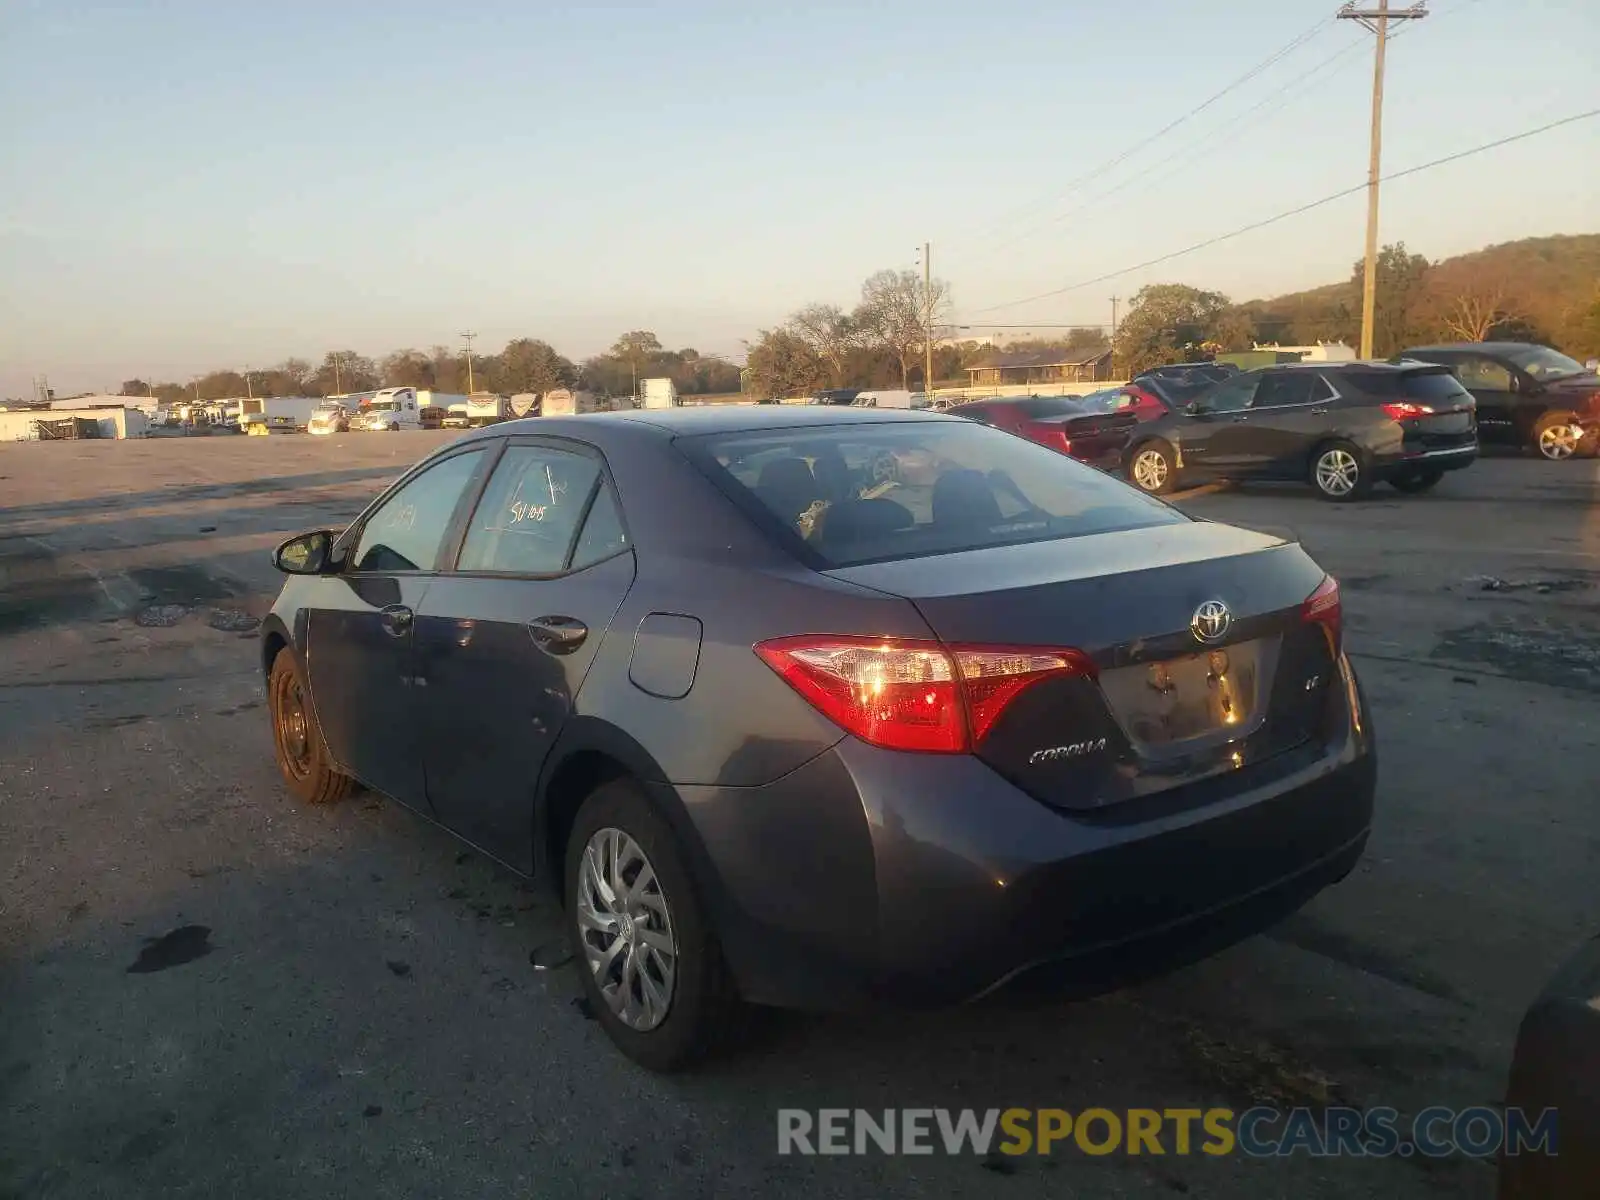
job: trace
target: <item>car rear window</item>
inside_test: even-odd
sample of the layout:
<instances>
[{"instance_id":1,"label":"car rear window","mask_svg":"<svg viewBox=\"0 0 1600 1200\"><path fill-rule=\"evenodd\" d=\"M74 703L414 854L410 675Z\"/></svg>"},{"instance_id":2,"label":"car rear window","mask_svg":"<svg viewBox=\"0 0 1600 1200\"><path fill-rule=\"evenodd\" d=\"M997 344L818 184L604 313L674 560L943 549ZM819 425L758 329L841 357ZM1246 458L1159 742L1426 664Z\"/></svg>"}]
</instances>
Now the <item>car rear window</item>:
<instances>
[{"instance_id":1,"label":"car rear window","mask_svg":"<svg viewBox=\"0 0 1600 1200\"><path fill-rule=\"evenodd\" d=\"M679 445L741 505L789 546L824 569L1189 521L1185 515L1109 476L1034 443L974 422L933 420L802 427L680 439Z\"/></svg>"},{"instance_id":2,"label":"car rear window","mask_svg":"<svg viewBox=\"0 0 1600 1200\"><path fill-rule=\"evenodd\" d=\"M1409 398L1424 402L1433 403L1441 402L1464 403L1472 399L1471 395L1450 371L1405 373L1402 380L1402 392Z\"/></svg>"},{"instance_id":3,"label":"car rear window","mask_svg":"<svg viewBox=\"0 0 1600 1200\"><path fill-rule=\"evenodd\" d=\"M1338 374L1335 382L1347 382L1350 386L1369 397L1388 397L1401 396L1426 403L1446 401L1464 403L1472 398L1448 368L1441 367L1434 370L1397 371L1393 370L1346 370Z\"/></svg>"},{"instance_id":4,"label":"car rear window","mask_svg":"<svg viewBox=\"0 0 1600 1200\"><path fill-rule=\"evenodd\" d=\"M1030 419L1067 415L1079 411L1076 397L1053 396L1049 397L1030 397L1014 401L1009 405Z\"/></svg>"}]
</instances>

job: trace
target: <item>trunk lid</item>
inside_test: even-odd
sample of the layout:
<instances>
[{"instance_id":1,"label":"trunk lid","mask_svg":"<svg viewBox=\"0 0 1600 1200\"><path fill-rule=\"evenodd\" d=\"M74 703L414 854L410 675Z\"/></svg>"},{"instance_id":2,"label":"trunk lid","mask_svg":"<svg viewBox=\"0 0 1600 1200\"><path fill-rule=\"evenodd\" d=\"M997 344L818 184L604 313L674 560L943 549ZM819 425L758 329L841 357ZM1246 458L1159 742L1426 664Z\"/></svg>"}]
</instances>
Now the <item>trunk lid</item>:
<instances>
[{"instance_id":1,"label":"trunk lid","mask_svg":"<svg viewBox=\"0 0 1600 1200\"><path fill-rule=\"evenodd\" d=\"M1090 810L1175 789L1304 747L1324 729L1337 675L1335 651L1323 625L1307 621L1302 607L1326 576L1298 544L1205 521L845 568L828 574L911 600L942 642L966 645L1073 648L1091 657L1098 675L1050 676L1021 691L1006 707L975 750L988 765L1044 803L1065 809ZM1228 611L1221 632L1202 620L1218 602Z\"/></svg>"},{"instance_id":2,"label":"trunk lid","mask_svg":"<svg viewBox=\"0 0 1600 1200\"><path fill-rule=\"evenodd\" d=\"M1108 459L1120 459L1135 426L1139 423L1137 416L1131 413L1080 413L1034 419L1031 423L1036 428L1065 438L1070 444L1069 453L1074 457L1091 462Z\"/></svg>"}]
</instances>

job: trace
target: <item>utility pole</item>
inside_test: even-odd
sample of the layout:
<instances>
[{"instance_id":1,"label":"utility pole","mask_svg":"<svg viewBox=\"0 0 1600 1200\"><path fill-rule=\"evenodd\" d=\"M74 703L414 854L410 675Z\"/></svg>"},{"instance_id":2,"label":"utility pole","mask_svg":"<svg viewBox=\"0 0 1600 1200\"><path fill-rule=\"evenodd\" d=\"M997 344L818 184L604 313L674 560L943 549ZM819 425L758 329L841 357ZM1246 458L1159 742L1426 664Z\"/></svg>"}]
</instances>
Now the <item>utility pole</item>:
<instances>
[{"instance_id":1,"label":"utility pole","mask_svg":"<svg viewBox=\"0 0 1600 1200\"><path fill-rule=\"evenodd\" d=\"M330 352L331 359L332 357L335 374L335 395L343 395L342 391L340 365L342 356L340 352Z\"/></svg>"},{"instance_id":2,"label":"utility pole","mask_svg":"<svg viewBox=\"0 0 1600 1200\"><path fill-rule=\"evenodd\" d=\"M1376 9L1358 9L1352 1L1339 10L1337 18L1357 21L1376 36L1376 45L1371 119L1367 214L1360 349L1360 358L1369 359L1373 354L1378 247L1379 191L1384 73L1389 22L1423 18L1428 12L1421 2L1406 9L1390 10L1387 0L1379 0Z\"/></svg>"},{"instance_id":3,"label":"utility pole","mask_svg":"<svg viewBox=\"0 0 1600 1200\"><path fill-rule=\"evenodd\" d=\"M1114 295L1109 299L1112 307L1111 318L1110 337L1112 350L1111 355L1111 368L1114 376L1116 371L1116 358L1115 345L1118 321L1118 308L1120 300L1119 296Z\"/></svg>"},{"instance_id":4,"label":"utility pole","mask_svg":"<svg viewBox=\"0 0 1600 1200\"><path fill-rule=\"evenodd\" d=\"M474 393L472 351L472 342L478 336L476 332L465 331L460 334L465 344L465 354L467 367L469 395Z\"/></svg>"},{"instance_id":5,"label":"utility pole","mask_svg":"<svg viewBox=\"0 0 1600 1200\"><path fill-rule=\"evenodd\" d=\"M933 384L933 313L934 303L931 285L931 243L924 243L923 251L925 316L925 373L923 394L926 402L931 403Z\"/></svg>"},{"instance_id":6,"label":"utility pole","mask_svg":"<svg viewBox=\"0 0 1600 1200\"><path fill-rule=\"evenodd\" d=\"M253 394L251 378L251 370L247 365L244 370L243 374L247 387L247 398L253 399Z\"/></svg>"}]
</instances>

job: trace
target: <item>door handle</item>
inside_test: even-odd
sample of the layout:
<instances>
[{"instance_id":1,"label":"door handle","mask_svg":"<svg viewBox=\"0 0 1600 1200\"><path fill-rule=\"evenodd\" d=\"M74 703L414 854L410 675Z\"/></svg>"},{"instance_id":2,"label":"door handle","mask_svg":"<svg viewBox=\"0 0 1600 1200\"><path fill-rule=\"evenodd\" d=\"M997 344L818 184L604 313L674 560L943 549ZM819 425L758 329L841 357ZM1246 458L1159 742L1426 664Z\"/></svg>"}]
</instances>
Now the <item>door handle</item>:
<instances>
[{"instance_id":1,"label":"door handle","mask_svg":"<svg viewBox=\"0 0 1600 1200\"><path fill-rule=\"evenodd\" d=\"M1240 415L1233 418L1233 423L1239 423L1248 421L1248 415Z\"/></svg>"},{"instance_id":2,"label":"door handle","mask_svg":"<svg viewBox=\"0 0 1600 1200\"><path fill-rule=\"evenodd\" d=\"M1314 407L1309 410L1312 415L1325 415L1329 410L1326 406L1322 407Z\"/></svg>"},{"instance_id":3,"label":"door handle","mask_svg":"<svg viewBox=\"0 0 1600 1200\"><path fill-rule=\"evenodd\" d=\"M391 605L380 610L379 616L380 622L385 632L394 637L403 637L411 631L414 618L413 610L403 605Z\"/></svg>"},{"instance_id":4,"label":"door handle","mask_svg":"<svg viewBox=\"0 0 1600 1200\"><path fill-rule=\"evenodd\" d=\"M570 653L579 648L587 638L588 630L585 624L573 617L551 614L528 621L528 629L534 641L548 652L558 655Z\"/></svg>"}]
</instances>

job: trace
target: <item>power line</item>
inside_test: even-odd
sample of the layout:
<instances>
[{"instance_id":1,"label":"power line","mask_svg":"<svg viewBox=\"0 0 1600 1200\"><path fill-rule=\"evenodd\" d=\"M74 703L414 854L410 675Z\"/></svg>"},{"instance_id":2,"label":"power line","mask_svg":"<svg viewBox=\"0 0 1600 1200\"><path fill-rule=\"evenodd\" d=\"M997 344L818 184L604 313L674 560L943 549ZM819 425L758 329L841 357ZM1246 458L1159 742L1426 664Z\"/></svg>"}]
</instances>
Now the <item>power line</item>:
<instances>
[{"instance_id":1,"label":"power line","mask_svg":"<svg viewBox=\"0 0 1600 1200\"><path fill-rule=\"evenodd\" d=\"M1226 144L1262 122L1256 115L1274 105L1264 116L1274 116L1284 111L1284 105L1275 105L1276 101L1291 93L1304 90L1329 67L1364 47L1367 43L1362 39L1353 41L1193 142L1184 149L1150 164L1133 175L1051 219L1051 223L1058 224L1098 207L1105 201L1144 180L1154 187L1178 174L1183 168L1204 157L1220 144ZM1032 235L1033 229L1025 231L991 248L988 253L993 254L1017 244ZM1433 15L1437 19L1469 8L1483 0L1462 0L1462 2ZM1404 27L1388 36L1390 43L1410 32L1409 27Z\"/></svg>"},{"instance_id":2,"label":"power line","mask_svg":"<svg viewBox=\"0 0 1600 1200\"><path fill-rule=\"evenodd\" d=\"M1366 181L1292 209L1144 262L1033 296L972 310L971 316L1036 302L1100 283L1175 259L1312 210L1365 190L1369 185ZM1570 124L1600 116L1599 108L1561 118L1528 130L1383 176L1379 182L1396 180L1535 136Z\"/></svg>"},{"instance_id":3,"label":"power line","mask_svg":"<svg viewBox=\"0 0 1600 1200\"><path fill-rule=\"evenodd\" d=\"M1045 196L1015 211L1011 219L1019 219L1077 191L1085 184L1113 169L1140 151L1179 127L1272 66L1310 40L1325 27L1332 23L1332 18L1320 18L1317 22L1255 66L1195 107L1123 151L1107 162L1068 183L1061 193ZM993 235L980 235L980 242Z\"/></svg>"},{"instance_id":4,"label":"power line","mask_svg":"<svg viewBox=\"0 0 1600 1200\"><path fill-rule=\"evenodd\" d=\"M1335 53L1232 118L1229 122L1214 129L1183 150L1152 163L1140 171L1067 211L1051 218L1051 223L1059 224L1094 208L1113 196L1159 172L1153 183L1169 178L1181 168L1208 154L1219 141L1236 137L1258 122L1246 120L1286 94L1306 87L1326 68L1364 46L1364 41L1352 41ZM1029 229L995 247L989 253L997 253L1041 231ZM1273 113L1283 111L1280 105Z\"/></svg>"}]
</instances>

